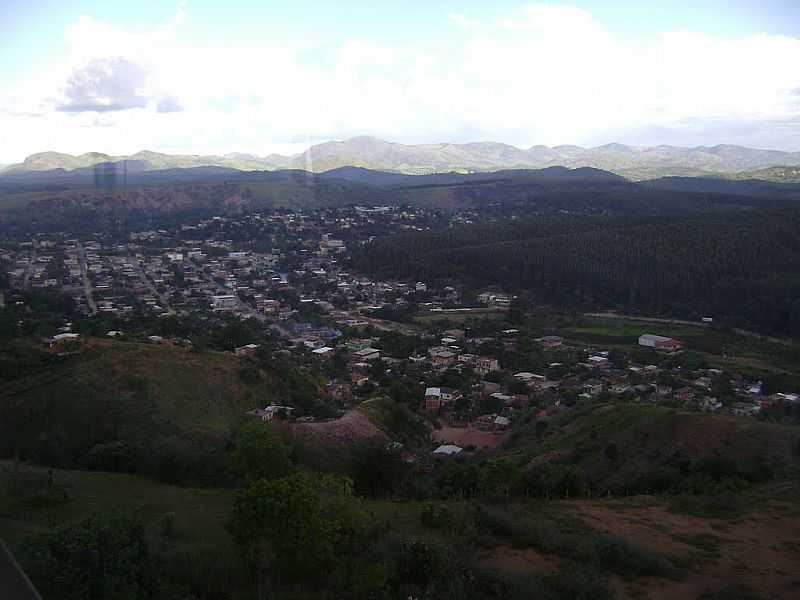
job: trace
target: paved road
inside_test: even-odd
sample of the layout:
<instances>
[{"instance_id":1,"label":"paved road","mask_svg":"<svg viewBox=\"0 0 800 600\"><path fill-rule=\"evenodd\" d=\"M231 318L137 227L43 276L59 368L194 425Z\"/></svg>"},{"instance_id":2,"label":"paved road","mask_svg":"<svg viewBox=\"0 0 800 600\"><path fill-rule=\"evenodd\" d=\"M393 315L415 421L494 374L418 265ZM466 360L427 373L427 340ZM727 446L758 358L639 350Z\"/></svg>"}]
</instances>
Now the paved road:
<instances>
[{"instance_id":1,"label":"paved road","mask_svg":"<svg viewBox=\"0 0 800 600\"><path fill-rule=\"evenodd\" d=\"M166 309L169 315L173 315L176 314L173 308L172 308L166 295L160 293L155 287L153 283L142 267L139 260L133 255L129 254L128 259L137 271L138 275L146 285L154 297L158 298L161 303L162 307Z\"/></svg>"},{"instance_id":2,"label":"paved road","mask_svg":"<svg viewBox=\"0 0 800 600\"><path fill-rule=\"evenodd\" d=\"M29 259L23 274L22 287L24 289L28 289L30 277L34 269L34 265L36 258L36 252L34 248L29 255Z\"/></svg>"},{"instance_id":3,"label":"paved road","mask_svg":"<svg viewBox=\"0 0 800 600\"><path fill-rule=\"evenodd\" d=\"M662 318L630 315L615 313L591 312L589 313L583 313L584 316L600 318L649 322L667 324L682 325L708 328L709 324L704 322Z\"/></svg>"},{"instance_id":4,"label":"paved road","mask_svg":"<svg viewBox=\"0 0 800 600\"><path fill-rule=\"evenodd\" d=\"M84 292L87 302L92 314L97 314L98 311L96 303L93 297L93 290L91 282L88 276L87 262L85 250L82 244L78 243L79 261L83 284Z\"/></svg>"}]
</instances>

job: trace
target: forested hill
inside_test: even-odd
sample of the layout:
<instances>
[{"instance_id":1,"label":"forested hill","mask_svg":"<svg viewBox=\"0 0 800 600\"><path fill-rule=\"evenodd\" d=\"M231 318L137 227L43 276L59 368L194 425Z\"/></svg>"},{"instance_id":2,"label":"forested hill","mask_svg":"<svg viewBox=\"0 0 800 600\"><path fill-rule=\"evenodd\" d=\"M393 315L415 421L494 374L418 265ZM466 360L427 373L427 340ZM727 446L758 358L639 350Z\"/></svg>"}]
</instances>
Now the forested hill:
<instances>
[{"instance_id":1,"label":"forested hill","mask_svg":"<svg viewBox=\"0 0 800 600\"><path fill-rule=\"evenodd\" d=\"M383 277L462 281L478 287L492 285L529 292L532 300L580 309L615 308L652 314L694 317L709 315L725 318L730 323L787 335L800 336L800 209L768 211L728 212L678 218L558 217L457 228L443 232L412 234L374 241L354 258L356 267Z\"/></svg>"}]
</instances>

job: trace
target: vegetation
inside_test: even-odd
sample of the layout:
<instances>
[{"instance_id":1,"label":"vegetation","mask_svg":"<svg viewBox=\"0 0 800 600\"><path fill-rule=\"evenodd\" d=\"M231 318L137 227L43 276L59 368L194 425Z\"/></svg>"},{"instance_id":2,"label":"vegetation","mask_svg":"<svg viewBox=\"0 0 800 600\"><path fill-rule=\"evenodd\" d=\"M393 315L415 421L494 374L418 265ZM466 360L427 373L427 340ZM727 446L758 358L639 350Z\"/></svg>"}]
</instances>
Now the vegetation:
<instances>
[{"instance_id":1,"label":"vegetation","mask_svg":"<svg viewBox=\"0 0 800 600\"><path fill-rule=\"evenodd\" d=\"M356 265L379 275L429 281L459 279L471 282L476 287L493 285L528 292L532 300L577 309L615 308L638 313L694 318L707 315L766 332L800 335L799 308L795 302L800 295L800 247L797 243L800 226L800 213L794 210L772 212L723 213L681 220L614 218L548 218L505 224L469 226L440 233L411 234L373 242L355 260Z\"/></svg>"},{"instance_id":2,"label":"vegetation","mask_svg":"<svg viewBox=\"0 0 800 600\"><path fill-rule=\"evenodd\" d=\"M177 348L127 343L92 341L78 354L60 358L23 343L0 353L0 364L11 381L0 389L0 454L5 457L18 456L47 466L144 473L165 481L189 485L235 485L247 471L257 478L268 464L256 465L268 455L271 461L268 467L283 476L288 459L270 445L269 440L247 438L248 427L240 431L238 452L231 452L233 436L245 411L267 405L282 388L275 384L284 372L284 381L298 380L294 389L301 407L299 395L308 383L299 372L254 366L259 374L257 382L247 383L240 378L241 361L231 355L189 352Z\"/></svg>"}]
</instances>

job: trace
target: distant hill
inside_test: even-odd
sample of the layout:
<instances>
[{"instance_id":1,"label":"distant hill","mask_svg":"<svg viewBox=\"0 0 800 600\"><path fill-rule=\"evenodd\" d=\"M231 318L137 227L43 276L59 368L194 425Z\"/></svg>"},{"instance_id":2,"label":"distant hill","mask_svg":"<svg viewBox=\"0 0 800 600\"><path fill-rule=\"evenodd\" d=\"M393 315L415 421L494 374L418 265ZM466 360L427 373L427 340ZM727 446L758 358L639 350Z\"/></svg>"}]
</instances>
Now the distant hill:
<instances>
[{"instance_id":1,"label":"distant hill","mask_svg":"<svg viewBox=\"0 0 800 600\"><path fill-rule=\"evenodd\" d=\"M732 179L743 180L753 179L758 180L763 180L780 183L800 183L800 167L796 166L776 166L752 171L739 173L732 175Z\"/></svg>"},{"instance_id":2,"label":"distant hill","mask_svg":"<svg viewBox=\"0 0 800 600\"><path fill-rule=\"evenodd\" d=\"M184 155L171 155L144 150L132 155L111 156L106 154L94 152L82 154L78 156L55 152L44 152L30 155L21 163L8 165L5 170L6 174L25 172L40 172L61 169L68 171L91 167L103 163L130 161L136 161L143 164L146 170L151 170L215 166L247 171L256 170L272 170L285 166L279 162L271 162L267 159L244 154L233 154L222 156Z\"/></svg>"},{"instance_id":3,"label":"distant hill","mask_svg":"<svg viewBox=\"0 0 800 600\"><path fill-rule=\"evenodd\" d=\"M61 169L67 171L94 166L100 163L128 160L142 161L148 170L199 167L221 167L245 171L289 169L301 169L318 173L348 167L415 175L450 172L493 171L515 169L535 169L557 166L573 168L589 167L612 172L630 179L638 180L669 176L693 176L726 173L750 172L752 177L760 178L760 170L778 166L788 168L800 166L800 153L747 148L733 145L700 146L691 148L665 145L650 147L629 146L616 143L590 148L568 145L550 147L537 144L527 149L494 142L484 142L457 144L445 143L408 145L389 142L372 137L362 136L340 141L332 141L314 145L301 154L289 156L274 154L264 156L242 153L232 153L224 155L169 155L145 150L129 156L115 156L94 152L76 156L54 152L44 152L29 156L21 163L7 167L5 173L37 172ZM764 173L765 178L772 179L776 174Z\"/></svg>"},{"instance_id":4,"label":"distant hill","mask_svg":"<svg viewBox=\"0 0 800 600\"><path fill-rule=\"evenodd\" d=\"M503 170L494 172L413 175L346 166L319 174L300 170L244 171L216 166L146 170L142 160L126 160L122 169L119 163L103 163L97 167L36 172L17 171L0 175L0 232L62 231L85 232L110 227L120 228L174 224L186 219L282 208L301 209L353 205L410 205L446 211L487 210L501 216L564 211L586 214L602 213L635 215L690 213L699 211L756 207L797 207L800 203L800 184L704 177L670 177L635 183L613 173L589 167Z\"/></svg>"}]
</instances>

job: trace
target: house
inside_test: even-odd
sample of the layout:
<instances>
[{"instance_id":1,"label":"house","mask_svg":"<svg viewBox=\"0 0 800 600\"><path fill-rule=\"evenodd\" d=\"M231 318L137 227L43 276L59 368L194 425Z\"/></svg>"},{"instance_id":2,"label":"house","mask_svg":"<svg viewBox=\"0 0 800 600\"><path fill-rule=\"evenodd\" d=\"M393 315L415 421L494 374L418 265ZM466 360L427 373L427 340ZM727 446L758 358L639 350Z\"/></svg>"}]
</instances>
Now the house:
<instances>
[{"instance_id":1,"label":"house","mask_svg":"<svg viewBox=\"0 0 800 600\"><path fill-rule=\"evenodd\" d=\"M549 335L538 338L535 340L541 344L545 350L550 349L557 348L561 346L563 342L562 338L558 336Z\"/></svg>"},{"instance_id":2,"label":"house","mask_svg":"<svg viewBox=\"0 0 800 600\"><path fill-rule=\"evenodd\" d=\"M363 386L369 382L369 377L365 374L355 371L350 373L351 383L359 387Z\"/></svg>"},{"instance_id":3,"label":"house","mask_svg":"<svg viewBox=\"0 0 800 600\"><path fill-rule=\"evenodd\" d=\"M652 334L644 334L640 336L638 341L639 345L665 351L672 352L683 349L684 343L668 337Z\"/></svg>"},{"instance_id":4,"label":"house","mask_svg":"<svg viewBox=\"0 0 800 600\"><path fill-rule=\"evenodd\" d=\"M445 458L449 457L454 456L462 452L462 448L458 446L450 444L444 444L436 448L433 452L434 457L439 458Z\"/></svg>"},{"instance_id":5,"label":"house","mask_svg":"<svg viewBox=\"0 0 800 600\"><path fill-rule=\"evenodd\" d=\"M694 381L693 384L698 387L706 390L710 390L712 386L712 380L707 377L700 377Z\"/></svg>"},{"instance_id":6,"label":"house","mask_svg":"<svg viewBox=\"0 0 800 600\"><path fill-rule=\"evenodd\" d=\"M369 361L378 359L380 356L380 350L370 347L359 350L355 351L353 354L356 359L360 361Z\"/></svg>"},{"instance_id":7,"label":"house","mask_svg":"<svg viewBox=\"0 0 800 600\"><path fill-rule=\"evenodd\" d=\"M510 419L504 416L499 415L495 417L493 423L495 431L503 431L507 429L510 425Z\"/></svg>"},{"instance_id":8,"label":"house","mask_svg":"<svg viewBox=\"0 0 800 600\"><path fill-rule=\"evenodd\" d=\"M505 307L509 306L511 302L511 298L506 295L489 292L485 292L478 295L477 299L479 303L489 306Z\"/></svg>"},{"instance_id":9,"label":"house","mask_svg":"<svg viewBox=\"0 0 800 600\"><path fill-rule=\"evenodd\" d=\"M502 402L504 406L509 406L513 404L515 400L515 397L511 395L505 394L501 392L495 392L489 395L492 398L498 400Z\"/></svg>"},{"instance_id":10,"label":"house","mask_svg":"<svg viewBox=\"0 0 800 600\"><path fill-rule=\"evenodd\" d=\"M441 389L437 387L429 387L426 388L424 400L425 402L425 409L429 411L437 413L440 411L442 404L442 396Z\"/></svg>"},{"instance_id":11,"label":"house","mask_svg":"<svg viewBox=\"0 0 800 600\"><path fill-rule=\"evenodd\" d=\"M441 347L433 347L428 350L428 353L431 359L431 363L436 367L446 367L451 365L456 360L456 353L447 348Z\"/></svg>"},{"instance_id":12,"label":"house","mask_svg":"<svg viewBox=\"0 0 800 600\"><path fill-rule=\"evenodd\" d=\"M546 380L545 376L528 372L520 372L515 374L514 373L514 378L519 380L527 384L542 383Z\"/></svg>"},{"instance_id":13,"label":"house","mask_svg":"<svg viewBox=\"0 0 800 600\"><path fill-rule=\"evenodd\" d=\"M476 362L475 370L481 375L485 375L492 371L500 370L499 361L495 358L489 357L479 357Z\"/></svg>"},{"instance_id":14,"label":"house","mask_svg":"<svg viewBox=\"0 0 800 600\"><path fill-rule=\"evenodd\" d=\"M291 414L294 409L293 407L274 405L270 405L262 409L256 409L246 412L247 415L258 418L265 422L269 422L277 418L291 418Z\"/></svg>"},{"instance_id":15,"label":"house","mask_svg":"<svg viewBox=\"0 0 800 600\"><path fill-rule=\"evenodd\" d=\"M660 368L655 365L646 365L643 370L644 375L649 378L656 377L660 372Z\"/></svg>"},{"instance_id":16,"label":"house","mask_svg":"<svg viewBox=\"0 0 800 600\"><path fill-rule=\"evenodd\" d=\"M65 353L78 350L81 344L80 334L66 332L68 333L60 333L55 335L51 338L47 338L45 341L49 348L54 349L61 353Z\"/></svg>"},{"instance_id":17,"label":"house","mask_svg":"<svg viewBox=\"0 0 800 600\"><path fill-rule=\"evenodd\" d=\"M218 295L212 296L212 308L215 310L228 310L235 309L238 304L238 297L234 295L226 294L228 295Z\"/></svg>"},{"instance_id":18,"label":"house","mask_svg":"<svg viewBox=\"0 0 800 600\"><path fill-rule=\"evenodd\" d=\"M465 353L461 354L457 357L458 362L469 365L475 365L479 357L474 354Z\"/></svg>"},{"instance_id":19,"label":"house","mask_svg":"<svg viewBox=\"0 0 800 600\"><path fill-rule=\"evenodd\" d=\"M590 356L587 361L589 365L593 368L598 368L603 369L608 368L609 364L608 358L603 356L595 355L597 356Z\"/></svg>"},{"instance_id":20,"label":"house","mask_svg":"<svg viewBox=\"0 0 800 600\"><path fill-rule=\"evenodd\" d=\"M595 397L602 393L604 386L603 382L596 379L590 379L585 382L583 386L583 390L591 396Z\"/></svg>"},{"instance_id":21,"label":"house","mask_svg":"<svg viewBox=\"0 0 800 600\"><path fill-rule=\"evenodd\" d=\"M461 397L460 391L456 389L447 387L439 387L443 402L452 402L456 400Z\"/></svg>"},{"instance_id":22,"label":"house","mask_svg":"<svg viewBox=\"0 0 800 600\"><path fill-rule=\"evenodd\" d=\"M243 346L235 348L235 356L255 356L256 352L260 345L254 344L248 344Z\"/></svg>"}]
</instances>

